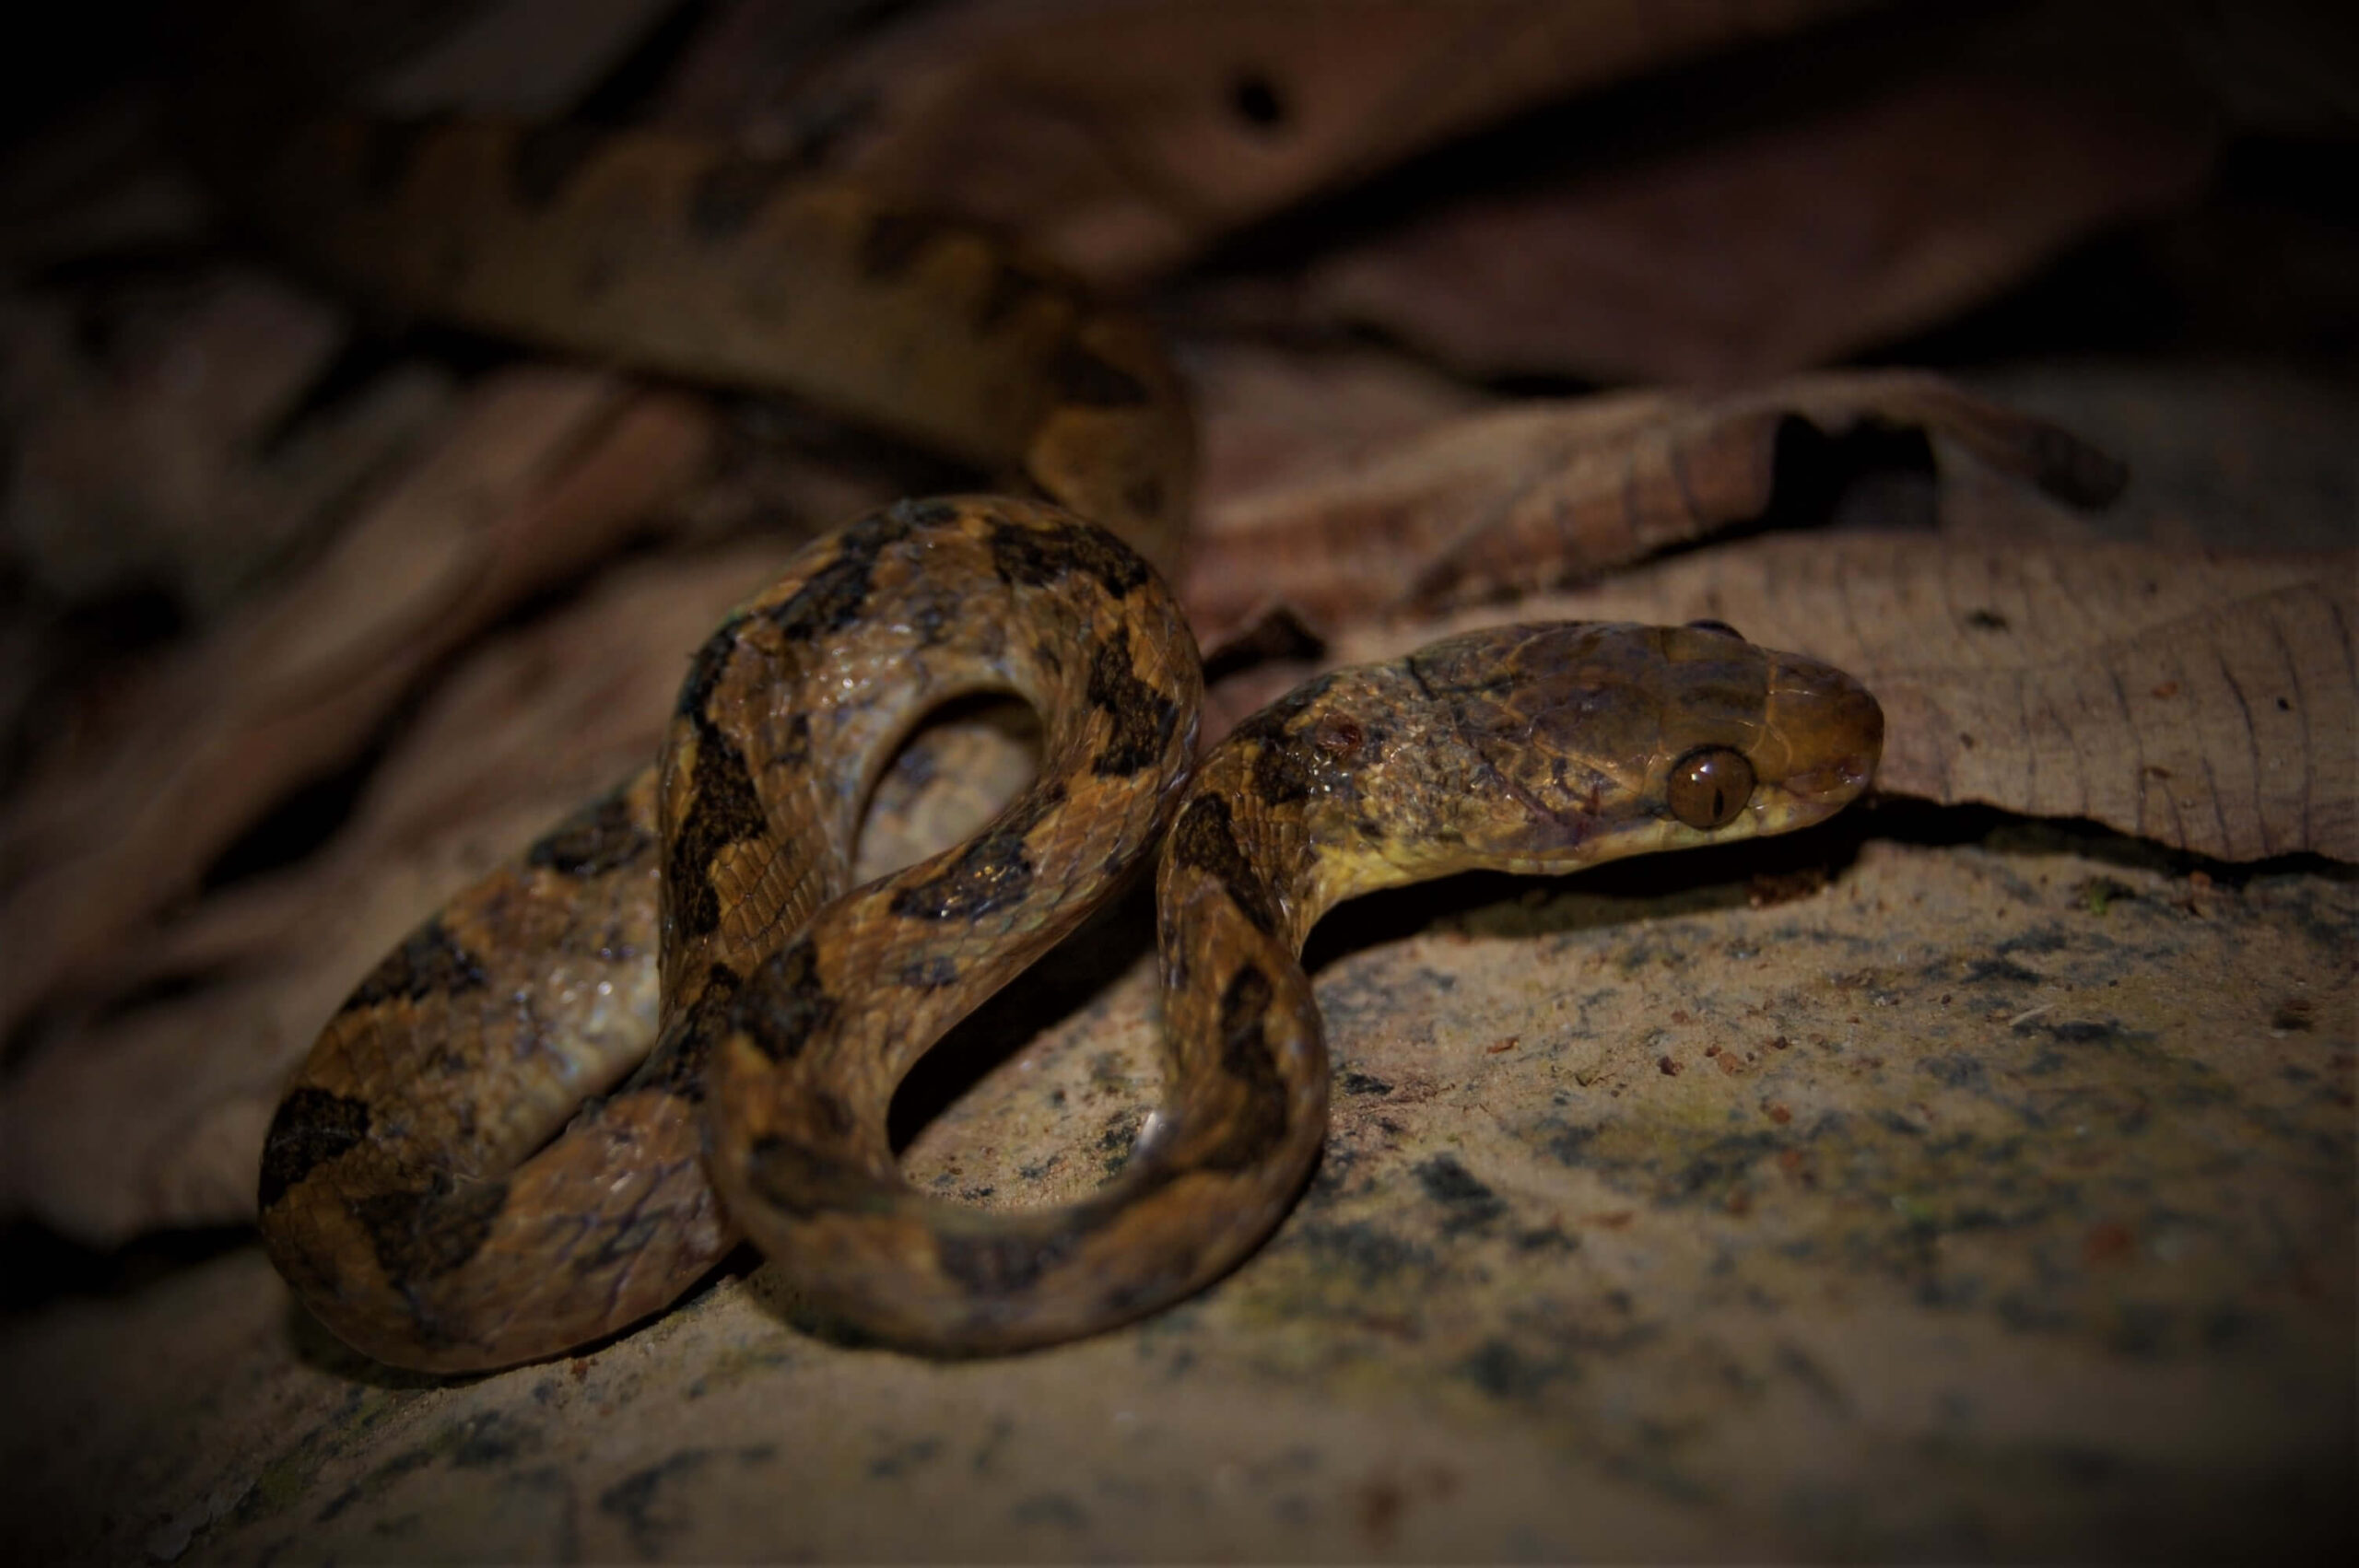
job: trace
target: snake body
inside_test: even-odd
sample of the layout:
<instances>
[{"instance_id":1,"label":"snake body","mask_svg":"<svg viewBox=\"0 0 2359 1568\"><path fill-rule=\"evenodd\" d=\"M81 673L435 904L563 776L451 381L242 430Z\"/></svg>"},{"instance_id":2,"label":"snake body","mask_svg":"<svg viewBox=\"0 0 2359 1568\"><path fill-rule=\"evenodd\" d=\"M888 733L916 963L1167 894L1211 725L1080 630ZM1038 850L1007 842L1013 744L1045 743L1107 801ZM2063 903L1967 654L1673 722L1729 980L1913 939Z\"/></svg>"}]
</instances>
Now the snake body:
<instances>
[{"instance_id":1,"label":"snake body","mask_svg":"<svg viewBox=\"0 0 2359 1568\"><path fill-rule=\"evenodd\" d=\"M1072 277L974 229L886 205L857 186L816 177L794 158L754 158L691 136L474 119L410 122L344 117L320 122L236 170L232 182L283 249L325 275L404 311L694 380L790 392L839 414L903 436L1046 496L1120 534L1166 573L1180 560L1193 475L1193 425L1183 392L1153 331L1137 317L1097 302Z\"/></svg>"},{"instance_id":2,"label":"snake body","mask_svg":"<svg viewBox=\"0 0 2359 1568\"><path fill-rule=\"evenodd\" d=\"M1822 820L1865 788L1881 743L1881 713L1863 688L1824 664L1763 650L1723 630L1564 623L1493 628L1437 643L1397 661L1344 669L1315 680L1250 720L1205 758L1180 802L1160 858L1156 888L1165 1103L1117 1180L1066 1208L990 1213L916 1192L898 1176L886 1133L892 1089L933 1036L902 1029L891 1006L797 1005L743 1016L714 1059L711 1169L728 1209L821 1306L874 1337L935 1352L1014 1350L1095 1332L1185 1297L1227 1270L1270 1234L1301 1187L1325 1139L1329 1068L1318 1008L1297 954L1318 918L1340 899L1468 869L1559 873L1622 856L1777 833ZM820 999L863 989L859 965L829 963L827 932L887 930L888 883L827 913L804 985Z\"/></svg>"},{"instance_id":3,"label":"snake body","mask_svg":"<svg viewBox=\"0 0 2359 1568\"><path fill-rule=\"evenodd\" d=\"M381 1360L452 1372L549 1355L625 1327L672 1301L745 1233L825 1312L879 1340L941 1354L1002 1352L1093 1333L1187 1296L1237 1263L1282 1219L1324 1141L1328 1060L1299 946L1323 910L1363 891L1475 868L1561 872L1613 858L1807 826L1863 790L1881 749L1882 714L1863 688L1826 665L1755 648L1726 628L1569 625L1499 627L1316 680L1245 722L1188 777L1202 681L1181 612L1144 555L1074 513L1125 525L1168 563L1186 497L1186 408L1149 337L969 236L898 220L669 145L577 147L527 182L541 216L483 219L507 244L497 263L474 259L466 214L513 208L531 136L500 130L451 132L459 152L338 133L309 209L313 239L366 272L374 233L396 298L574 346L617 353L667 274L724 289L689 307L742 327L805 269L881 292L890 326L926 315L951 335L1027 334L996 361L1008 378L996 447L946 445L1021 474L1072 508L1005 497L901 502L810 548L696 653L658 766L569 819L426 921L352 993L288 1090L266 1137L259 1190L262 1233L279 1270L336 1333ZM1159 837L1157 903L1166 1101L1117 1179L1064 1208L990 1213L918 1193L898 1173L885 1123L894 1086L941 1034L1094 908ZM891 751L932 707L973 691L1015 692L1044 717L1041 774L973 840L864 888L847 887L860 808ZM766 377L734 333L662 328L660 365ZM508 298L568 276L607 304L572 315ZM700 240L631 239L635 225L693 226L702 199L732 220ZM957 356L927 343L878 386Z\"/></svg>"}]
</instances>

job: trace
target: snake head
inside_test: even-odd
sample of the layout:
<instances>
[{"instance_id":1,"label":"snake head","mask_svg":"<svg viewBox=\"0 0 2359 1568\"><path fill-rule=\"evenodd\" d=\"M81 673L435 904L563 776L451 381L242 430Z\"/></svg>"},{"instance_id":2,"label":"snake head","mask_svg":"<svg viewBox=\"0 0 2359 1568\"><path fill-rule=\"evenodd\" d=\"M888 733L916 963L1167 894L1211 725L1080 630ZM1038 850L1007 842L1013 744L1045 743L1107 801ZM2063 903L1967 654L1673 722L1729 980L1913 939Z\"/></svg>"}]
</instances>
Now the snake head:
<instances>
[{"instance_id":1,"label":"snake head","mask_svg":"<svg viewBox=\"0 0 2359 1568\"><path fill-rule=\"evenodd\" d=\"M1814 660L1759 648L1717 622L1677 627L1579 623L1496 627L1434 644L1405 661L1421 693L1438 708L1436 728L1455 739L1448 828L1469 858L1505 871L1559 872L1625 855L1716 843L1810 826L1832 814L1866 790L1880 755L1884 727L1880 705L1853 677Z\"/></svg>"}]
</instances>

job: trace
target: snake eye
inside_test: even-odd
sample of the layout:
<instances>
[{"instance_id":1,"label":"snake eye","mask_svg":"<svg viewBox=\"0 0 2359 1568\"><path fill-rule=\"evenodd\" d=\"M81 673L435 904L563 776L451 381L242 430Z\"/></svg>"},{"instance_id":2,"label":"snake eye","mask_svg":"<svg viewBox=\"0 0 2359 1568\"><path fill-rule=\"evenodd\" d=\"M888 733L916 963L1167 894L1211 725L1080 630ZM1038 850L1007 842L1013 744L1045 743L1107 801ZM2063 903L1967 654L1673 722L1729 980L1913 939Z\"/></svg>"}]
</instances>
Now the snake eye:
<instances>
[{"instance_id":1,"label":"snake eye","mask_svg":"<svg viewBox=\"0 0 2359 1568\"><path fill-rule=\"evenodd\" d=\"M1698 619L1685 623L1686 628L1712 632L1728 636L1742 641L1746 640L1738 630L1725 622L1715 619Z\"/></svg>"},{"instance_id":2,"label":"snake eye","mask_svg":"<svg viewBox=\"0 0 2359 1568\"><path fill-rule=\"evenodd\" d=\"M1668 802L1672 814L1684 825L1701 831L1720 828L1735 819L1747 803L1756 783L1754 767L1743 755L1728 747L1704 746L1686 754L1672 766L1668 785Z\"/></svg>"}]
</instances>

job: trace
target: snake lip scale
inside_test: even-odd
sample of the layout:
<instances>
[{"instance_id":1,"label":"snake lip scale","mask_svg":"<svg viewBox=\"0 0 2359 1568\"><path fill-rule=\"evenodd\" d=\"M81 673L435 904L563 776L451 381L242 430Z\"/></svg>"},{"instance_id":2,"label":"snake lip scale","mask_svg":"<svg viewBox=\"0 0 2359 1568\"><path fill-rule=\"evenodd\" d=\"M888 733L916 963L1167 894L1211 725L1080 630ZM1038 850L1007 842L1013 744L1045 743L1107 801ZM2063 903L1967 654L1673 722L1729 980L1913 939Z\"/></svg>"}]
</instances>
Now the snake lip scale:
<instances>
[{"instance_id":1,"label":"snake lip scale","mask_svg":"<svg viewBox=\"0 0 2359 1568\"><path fill-rule=\"evenodd\" d=\"M827 333L766 279L811 277L828 311L863 307L917 378L966 343L990 373L912 397L951 447L1015 469L1052 500L972 495L896 504L810 547L727 617L694 656L657 764L581 810L429 917L355 988L294 1077L267 1131L256 1194L264 1242L280 1272L335 1334L384 1362L452 1373L556 1355L659 1312L748 1235L825 1315L882 1342L934 1354L1002 1353L1097 1333L1187 1297L1240 1262L1282 1222L1325 1141L1329 1059L1300 945L1323 911L1357 894L1477 867L1536 874L1812 825L1866 789L1883 743L1882 711L1857 681L1817 661L1757 648L1724 626L1525 625L1468 632L1393 661L1322 674L1248 720L1192 767L1203 681L1187 621L1151 559L1176 560L1192 461L1186 404L1149 333L985 241L679 143L628 135L550 148L519 129L455 127L438 138L338 130L299 146L304 232L355 271L421 308L598 354L628 355L664 278L691 277L681 309L704 321L641 358L677 370L719 343L738 357L717 373L792 377ZM900 1078L945 1031L1073 929L1154 851L1165 1101L1109 1185L1064 1207L990 1212L920 1193L898 1171L885 1117ZM972 839L863 887L851 886L851 847L878 773L927 712L975 692L1014 693L1042 716L1040 774ZM891 377L837 363L812 395L870 412ZM958 412L988 385L1027 388L1001 408ZM487 228L498 260L468 260Z\"/></svg>"}]
</instances>

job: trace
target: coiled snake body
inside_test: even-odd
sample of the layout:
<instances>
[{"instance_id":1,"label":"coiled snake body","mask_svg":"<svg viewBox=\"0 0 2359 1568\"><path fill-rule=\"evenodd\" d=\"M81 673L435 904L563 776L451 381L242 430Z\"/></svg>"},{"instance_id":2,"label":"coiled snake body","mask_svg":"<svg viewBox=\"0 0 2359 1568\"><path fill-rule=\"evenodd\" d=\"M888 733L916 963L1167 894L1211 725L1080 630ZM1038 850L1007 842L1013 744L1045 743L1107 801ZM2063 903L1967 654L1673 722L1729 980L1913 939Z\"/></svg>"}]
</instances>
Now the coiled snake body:
<instances>
[{"instance_id":1,"label":"coiled snake body","mask_svg":"<svg viewBox=\"0 0 2359 1568\"><path fill-rule=\"evenodd\" d=\"M1237 1263L1279 1223L1323 1142L1329 1067L1299 945L1324 909L1356 893L1476 867L1533 872L1808 825L1865 788L1883 738L1874 699L1839 671L1754 647L1724 627L1502 626L1317 679L1246 722L1189 775L1202 682L1185 620L1154 569L1126 544L1055 504L958 497L895 506L813 547L728 619L694 658L659 766L574 816L431 918L352 993L290 1086L267 1135L259 1191L262 1230L276 1265L332 1329L375 1357L434 1370L485 1368L550 1354L628 1325L669 1303L746 1233L828 1314L889 1343L938 1352L1001 1352L1088 1334L1181 1299ZM779 177L633 138L531 181L542 216L514 214L528 137L465 130L401 158L356 131L319 144L344 162L306 174L306 233L365 259L370 224L440 264L388 280L411 303L498 322L503 291L536 294L519 330L611 353L629 340L591 300L561 322L541 286L568 276L635 298L640 263L619 239L581 262L583 209L607 236L629 236L615 192L636 192L645 264L663 275L701 245L708 277L760 278L759 307L791 263L873 287L898 322L924 313L1027 374L1003 453L1041 487L1110 521L1185 515L1185 407L1148 338L964 233L923 228L827 197L816 228L780 215L814 210ZM897 1172L885 1117L898 1079L949 1025L1073 928L1160 837L1157 905L1166 1103L1112 1184L1065 1208L991 1213L919 1194ZM978 690L1017 693L1044 716L1041 775L973 840L851 892L850 851L867 791L901 737L940 702ZM498 289L454 255L483 209L506 212ZM716 193L736 193L722 232L679 240ZM725 288L686 308L748 315Z\"/></svg>"}]
</instances>

